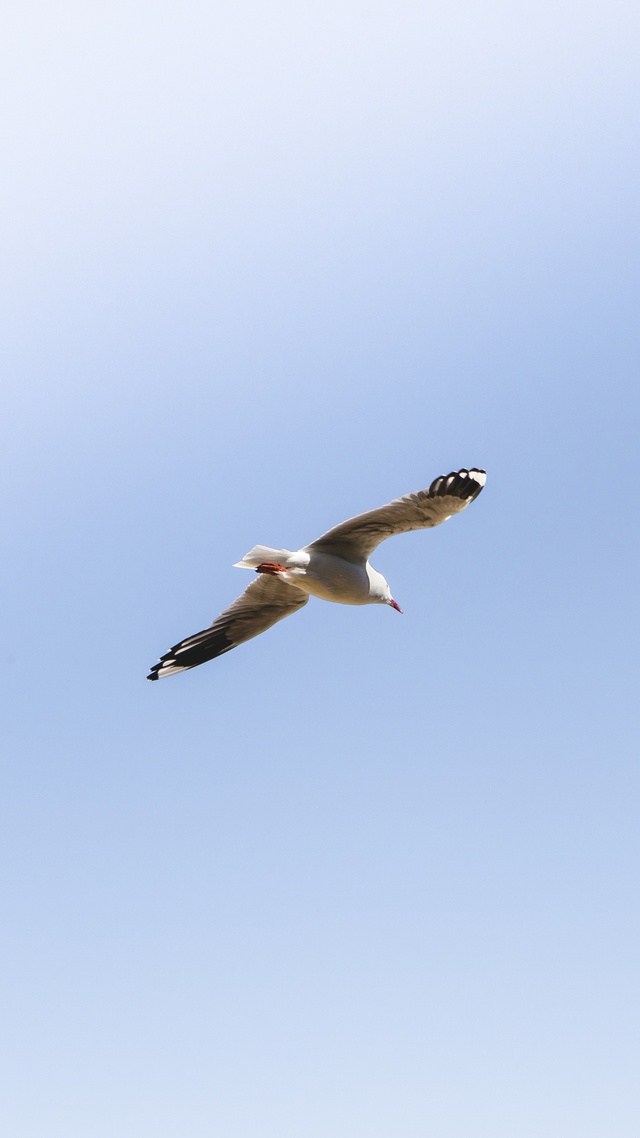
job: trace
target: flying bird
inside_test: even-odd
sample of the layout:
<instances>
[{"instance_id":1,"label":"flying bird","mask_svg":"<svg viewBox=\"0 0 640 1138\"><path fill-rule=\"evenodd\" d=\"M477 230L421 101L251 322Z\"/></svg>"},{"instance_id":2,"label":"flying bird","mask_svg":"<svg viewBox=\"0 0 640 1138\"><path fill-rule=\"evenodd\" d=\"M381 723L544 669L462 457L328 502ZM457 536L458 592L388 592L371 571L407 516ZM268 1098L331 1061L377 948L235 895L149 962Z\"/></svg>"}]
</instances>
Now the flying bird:
<instances>
[{"instance_id":1,"label":"flying bird","mask_svg":"<svg viewBox=\"0 0 640 1138\"><path fill-rule=\"evenodd\" d=\"M256 544L235 567L256 571L258 575L240 596L205 629L179 642L153 666L147 678L153 680L187 670L219 656L261 633L304 606L311 594L327 601L353 605L386 604L402 613L385 578L371 566L368 559L379 544L393 535L435 526L462 510L479 495L486 481L485 471L462 469L435 479L427 489L399 498L380 508L357 516L338 525L308 545L295 552Z\"/></svg>"}]
</instances>

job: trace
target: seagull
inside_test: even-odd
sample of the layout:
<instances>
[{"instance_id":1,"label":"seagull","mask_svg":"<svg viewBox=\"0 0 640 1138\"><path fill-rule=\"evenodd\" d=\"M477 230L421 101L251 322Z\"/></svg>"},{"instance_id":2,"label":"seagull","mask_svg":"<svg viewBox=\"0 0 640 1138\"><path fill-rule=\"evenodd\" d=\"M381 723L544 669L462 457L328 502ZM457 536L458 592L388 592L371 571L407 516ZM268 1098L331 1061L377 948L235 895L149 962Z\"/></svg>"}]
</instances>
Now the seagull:
<instances>
[{"instance_id":1,"label":"seagull","mask_svg":"<svg viewBox=\"0 0 640 1138\"><path fill-rule=\"evenodd\" d=\"M486 481L486 473L481 469L460 470L435 479L427 489L396 499L386 505L343 522L297 552L256 545L235 566L258 574L241 595L205 629L179 642L153 666L147 678L152 681L187 670L219 656L261 633L304 606L311 595L330 601L352 605L385 604L402 613L401 607L393 598L387 580L369 564L369 557L381 542L394 535L435 526L462 510L479 495Z\"/></svg>"}]
</instances>

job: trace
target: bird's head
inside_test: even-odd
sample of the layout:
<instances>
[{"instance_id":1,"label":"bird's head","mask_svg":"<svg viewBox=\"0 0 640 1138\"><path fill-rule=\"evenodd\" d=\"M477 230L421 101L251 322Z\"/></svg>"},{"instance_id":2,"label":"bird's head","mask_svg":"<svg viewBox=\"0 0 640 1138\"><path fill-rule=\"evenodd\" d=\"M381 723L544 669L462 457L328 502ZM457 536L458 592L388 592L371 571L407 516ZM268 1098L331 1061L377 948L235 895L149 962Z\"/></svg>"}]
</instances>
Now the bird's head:
<instances>
[{"instance_id":1,"label":"bird's head","mask_svg":"<svg viewBox=\"0 0 640 1138\"><path fill-rule=\"evenodd\" d=\"M369 595L370 603L383 603L388 605L402 614L402 610L396 601L393 599L389 585L383 575L378 572L369 565L367 565L367 571L369 578L369 586L370 590Z\"/></svg>"}]
</instances>

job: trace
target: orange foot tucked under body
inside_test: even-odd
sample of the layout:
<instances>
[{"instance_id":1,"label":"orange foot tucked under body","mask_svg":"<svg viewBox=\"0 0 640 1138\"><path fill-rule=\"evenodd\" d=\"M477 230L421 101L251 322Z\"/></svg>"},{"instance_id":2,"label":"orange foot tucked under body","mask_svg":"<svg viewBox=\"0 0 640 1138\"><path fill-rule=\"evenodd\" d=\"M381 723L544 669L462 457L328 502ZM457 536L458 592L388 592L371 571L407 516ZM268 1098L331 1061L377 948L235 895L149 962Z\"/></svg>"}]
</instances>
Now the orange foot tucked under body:
<instances>
[{"instance_id":1,"label":"orange foot tucked under body","mask_svg":"<svg viewBox=\"0 0 640 1138\"><path fill-rule=\"evenodd\" d=\"M285 566L274 563L270 563L266 562L256 567L256 572L266 574L275 575L286 570Z\"/></svg>"}]
</instances>

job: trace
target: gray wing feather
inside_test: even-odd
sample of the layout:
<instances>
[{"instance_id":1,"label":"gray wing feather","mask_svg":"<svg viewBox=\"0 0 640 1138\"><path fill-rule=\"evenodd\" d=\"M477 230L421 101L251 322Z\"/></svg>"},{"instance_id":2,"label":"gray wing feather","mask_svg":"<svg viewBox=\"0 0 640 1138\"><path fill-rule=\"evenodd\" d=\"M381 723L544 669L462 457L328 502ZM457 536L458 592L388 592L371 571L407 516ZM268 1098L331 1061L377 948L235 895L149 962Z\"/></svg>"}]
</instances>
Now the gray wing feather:
<instances>
[{"instance_id":1,"label":"gray wing feather","mask_svg":"<svg viewBox=\"0 0 640 1138\"><path fill-rule=\"evenodd\" d=\"M153 680L191 668L225 653L241 643L258 635L306 604L309 595L275 576L261 575L248 586L244 593L216 618L210 627L187 638L176 645L154 665L147 678Z\"/></svg>"},{"instance_id":2,"label":"gray wing feather","mask_svg":"<svg viewBox=\"0 0 640 1138\"><path fill-rule=\"evenodd\" d=\"M434 479L429 488L397 499L382 507L349 519L325 533L305 548L334 554L353 561L367 560L379 543L396 534L436 526L464 508L479 495L486 481L486 472L476 469L462 470Z\"/></svg>"}]
</instances>

